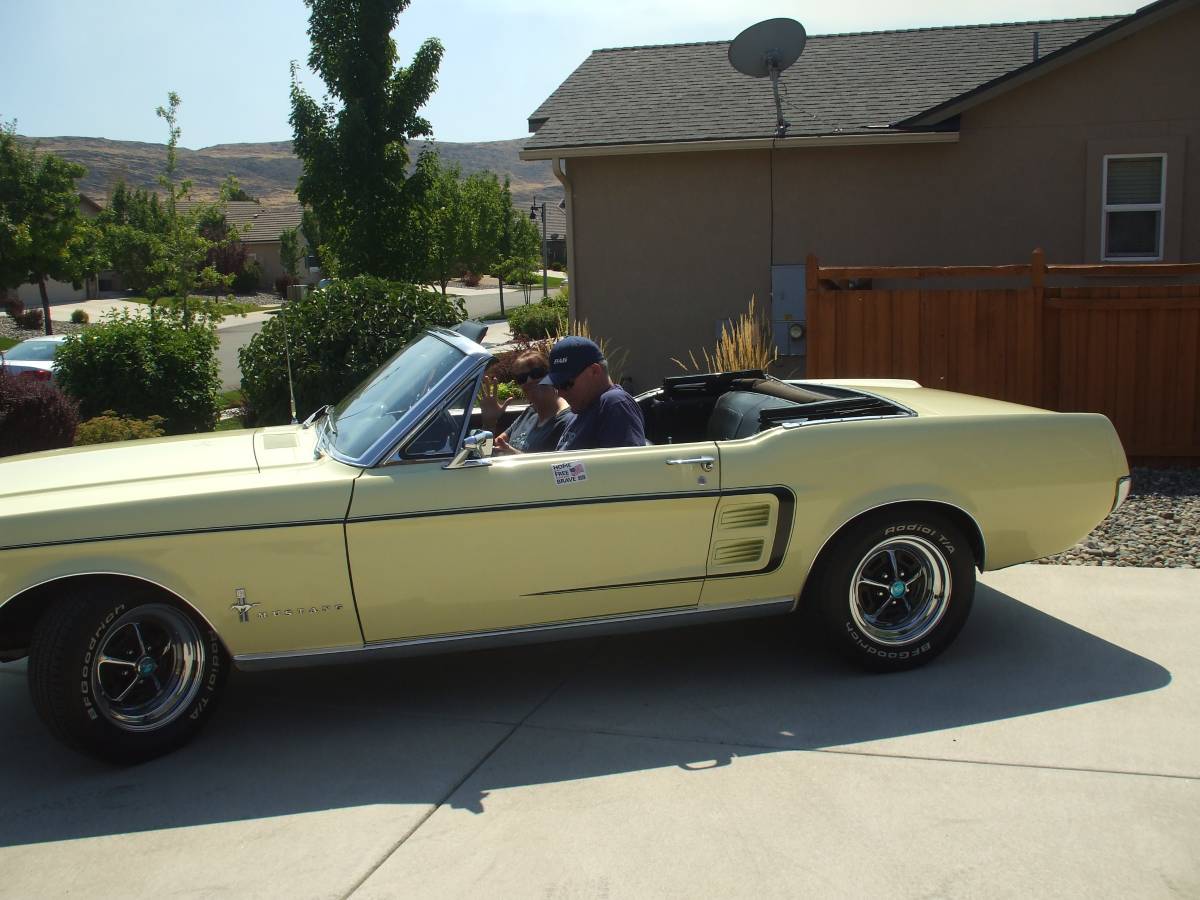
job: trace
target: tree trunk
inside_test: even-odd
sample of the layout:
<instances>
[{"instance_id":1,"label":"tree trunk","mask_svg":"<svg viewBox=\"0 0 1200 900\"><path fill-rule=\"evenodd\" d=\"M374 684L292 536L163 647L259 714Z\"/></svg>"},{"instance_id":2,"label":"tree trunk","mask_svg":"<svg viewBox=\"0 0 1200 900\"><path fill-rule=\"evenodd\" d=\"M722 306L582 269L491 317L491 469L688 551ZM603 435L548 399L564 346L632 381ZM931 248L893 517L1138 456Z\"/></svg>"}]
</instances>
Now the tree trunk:
<instances>
[{"instance_id":1,"label":"tree trunk","mask_svg":"<svg viewBox=\"0 0 1200 900\"><path fill-rule=\"evenodd\" d=\"M48 295L44 275L39 277L39 288L41 297L44 320L44 331L46 335L53 335L52 325Z\"/></svg>"}]
</instances>

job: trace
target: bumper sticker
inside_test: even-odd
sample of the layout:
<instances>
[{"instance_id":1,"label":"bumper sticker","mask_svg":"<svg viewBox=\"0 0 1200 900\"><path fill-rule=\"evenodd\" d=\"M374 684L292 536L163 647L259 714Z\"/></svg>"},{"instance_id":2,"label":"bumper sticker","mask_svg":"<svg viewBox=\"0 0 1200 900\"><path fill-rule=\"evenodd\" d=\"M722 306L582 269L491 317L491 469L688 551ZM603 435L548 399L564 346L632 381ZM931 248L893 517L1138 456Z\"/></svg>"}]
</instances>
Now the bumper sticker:
<instances>
[{"instance_id":1,"label":"bumper sticker","mask_svg":"<svg viewBox=\"0 0 1200 900\"><path fill-rule=\"evenodd\" d=\"M587 481L586 468L584 462L566 462L552 465L555 482L557 486L578 482Z\"/></svg>"}]
</instances>

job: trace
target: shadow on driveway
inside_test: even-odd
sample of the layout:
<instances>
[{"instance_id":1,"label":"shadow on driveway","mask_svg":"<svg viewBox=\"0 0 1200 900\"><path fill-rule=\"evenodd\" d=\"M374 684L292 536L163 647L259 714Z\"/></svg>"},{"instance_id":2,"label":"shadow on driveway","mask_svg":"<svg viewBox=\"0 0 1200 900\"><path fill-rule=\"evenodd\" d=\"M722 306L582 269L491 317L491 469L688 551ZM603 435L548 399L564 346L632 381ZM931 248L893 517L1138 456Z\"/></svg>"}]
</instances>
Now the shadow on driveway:
<instances>
[{"instance_id":1,"label":"shadow on driveway","mask_svg":"<svg viewBox=\"0 0 1200 900\"><path fill-rule=\"evenodd\" d=\"M881 677L852 669L808 636L797 636L794 617L635 636L394 662L271 673L235 673L220 712L196 742L168 757L127 770L105 766L59 748L36 719L21 679L0 673L0 714L3 718L0 847L261 818L376 804L439 804L454 796L453 805L479 811L489 791L663 767L705 768L757 753L847 746L1034 714L1161 689L1172 681L1164 667L982 585L969 624L951 650L923 669ZM536 746L538 729L648 737L624 754L526 755L516 767L480 767L517 728L524 729L522 746ZM714 744L729 754L713 760ZM457 791L474 771L469 791Z\"/></svg>"}]
</instances>

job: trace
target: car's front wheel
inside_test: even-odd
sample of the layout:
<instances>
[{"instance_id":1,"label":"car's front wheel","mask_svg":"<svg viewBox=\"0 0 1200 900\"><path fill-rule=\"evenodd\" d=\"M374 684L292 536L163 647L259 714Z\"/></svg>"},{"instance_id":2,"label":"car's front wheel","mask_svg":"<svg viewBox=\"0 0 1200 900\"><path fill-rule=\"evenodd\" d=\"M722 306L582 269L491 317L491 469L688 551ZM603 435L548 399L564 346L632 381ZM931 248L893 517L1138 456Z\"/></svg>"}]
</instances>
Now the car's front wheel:
<instances>
[{"instance_id":1,"label":"car's front wheel","mask_svg":"<svg viewBox=\"0 0 1200 900\"><path fill-rule=\"evenodd\" d=\"M167 753L189 740L212 714L224 684L229 661L214 631L181 605L146 591L114 584L95 585L60 599L38 622L31 645L28 671L31 696L39 715L57 737L76 750L119 764L133 764Z\"/></svg>"},{"instance_id":2,"label":"car's front wheel","mask_svg":"<svg viewBox=\"0 0 1200 900\"><path fill-rule=\"evenodd\" d=\"M854 661L876 671L900 670L920 665L940 653L953 641L968 617L975 592L975 558L970 544L961 531L940 514L924 512L917 515L881 514L864 520L840 535L823 561L816 580L820 618L833 645Z\"/></svg>"}]
</instances>

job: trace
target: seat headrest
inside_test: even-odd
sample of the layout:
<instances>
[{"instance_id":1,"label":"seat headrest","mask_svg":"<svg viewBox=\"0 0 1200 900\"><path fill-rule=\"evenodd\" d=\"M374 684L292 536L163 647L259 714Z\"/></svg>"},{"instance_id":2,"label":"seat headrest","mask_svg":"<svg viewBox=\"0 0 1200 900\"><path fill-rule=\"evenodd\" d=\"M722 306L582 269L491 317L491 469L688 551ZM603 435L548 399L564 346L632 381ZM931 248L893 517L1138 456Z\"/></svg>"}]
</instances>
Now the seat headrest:
<instances>
[{"instance_id":1,"label":"seat headrest","mask_svg":"<svg viewBox=\"0 0 1200 900\"><path fill-rule=\"evenodd\" d=\"M762 410L793 406L797 405L795 401L748 391L735 390L726 392L717 401L710 416L707 429L707 439L717 441L738 439L755 434L759 429L759 416Z\"/></svg>"}]
</instances>

